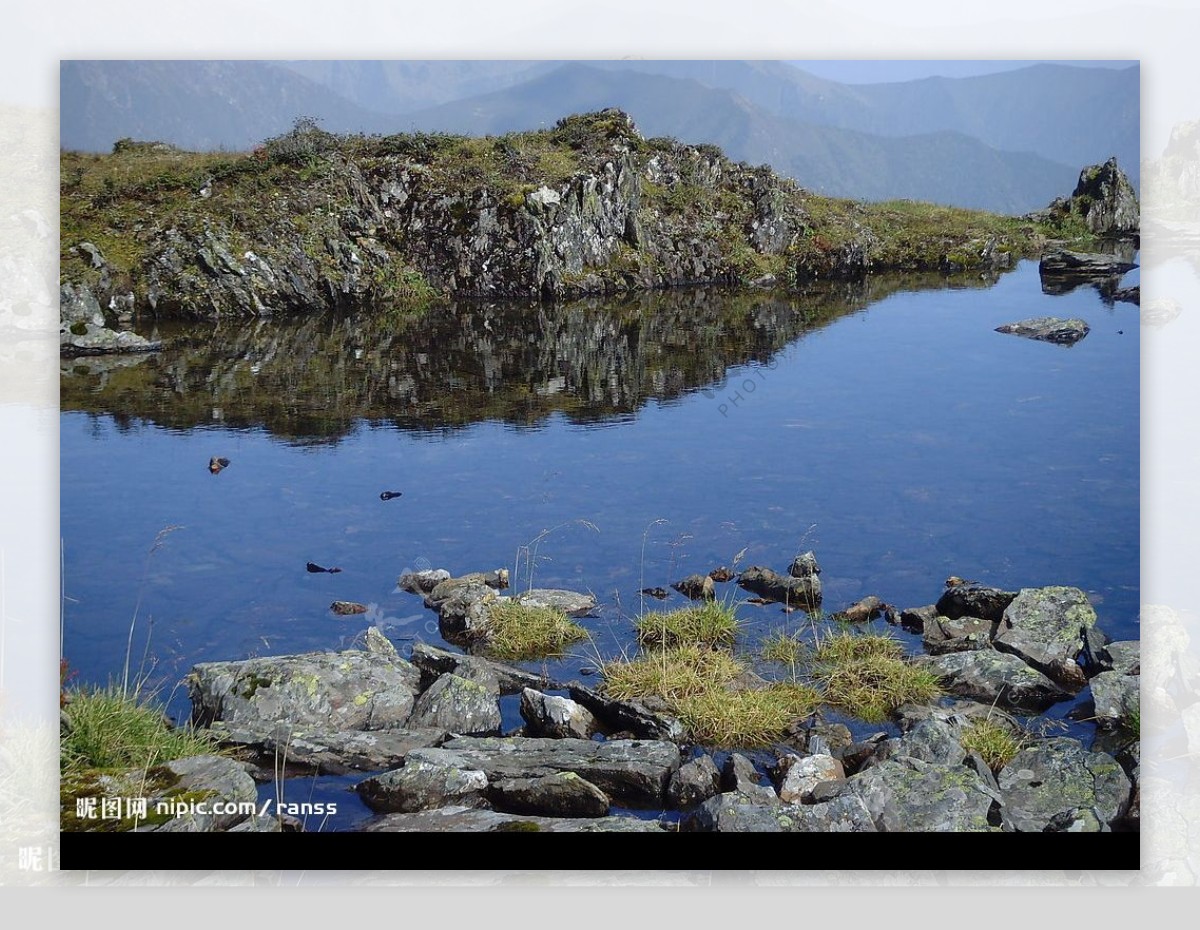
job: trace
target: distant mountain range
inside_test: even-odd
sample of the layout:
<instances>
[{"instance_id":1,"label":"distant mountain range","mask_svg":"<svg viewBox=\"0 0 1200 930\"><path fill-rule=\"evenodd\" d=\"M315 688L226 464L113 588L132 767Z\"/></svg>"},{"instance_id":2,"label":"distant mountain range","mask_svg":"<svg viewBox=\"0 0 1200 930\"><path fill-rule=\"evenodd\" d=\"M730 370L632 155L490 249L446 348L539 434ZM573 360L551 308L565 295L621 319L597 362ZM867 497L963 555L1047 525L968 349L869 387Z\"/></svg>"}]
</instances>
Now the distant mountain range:
<instances>
[{"instance_id":1,"label":"distant mountain range","mask_svg":"<svg viewBox=\"0 0 1200 930\"><path fill-rule=\"evenodd\" d=\"M289 128L298 117L314 117L328 131L380 133L425 130L490 135L551 125L566 114L618 106L630 113L645 136L670 135L691 143L715 143L737 160L768 164L816 192L868 200L911 198L1017 214L1036 209L1072 189L1080 168L1115 155L1136 186L1139 174L1139 69L1105 69L1042 65L974 78L935 78L891 84L847 85L821 79L781 61L523 61L63 62L61 73L61 143L64 148L106 152L119 137L165 141L190 149L246 149Z\"/></svg>"}]
</instances>

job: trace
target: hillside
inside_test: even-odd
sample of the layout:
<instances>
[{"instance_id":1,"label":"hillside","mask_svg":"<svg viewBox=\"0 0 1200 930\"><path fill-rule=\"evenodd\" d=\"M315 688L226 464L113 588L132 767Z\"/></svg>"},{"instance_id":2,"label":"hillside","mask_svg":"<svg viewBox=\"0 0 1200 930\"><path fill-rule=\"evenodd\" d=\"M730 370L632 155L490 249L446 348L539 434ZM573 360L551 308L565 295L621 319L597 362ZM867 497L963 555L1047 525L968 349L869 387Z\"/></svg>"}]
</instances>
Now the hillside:
<instances>
[{"instance_id":1,"label":"hillside","mask_svg":"<svg viewBox=\"0 0 1200 930\"><path fill-rule=\"evenodd\" d=\"M871 205L820 197L764 168L731 162L716 147L641 136L626 113L608 110L564 119L547 130L479 139L439 134L339 137L303 123L250 154L196 154L153 143L123 143L109 156L63 153L61 169L61 276L68 304L86 292L114 311L184 317L265 316L278 312L410 307L444 296L553 299L703 283L786 287L811 279L857 278L876 270L992 270L1036 249L1046 235L1061 232L1025 220L905 201Z\"/></svg>"}]
</instances>

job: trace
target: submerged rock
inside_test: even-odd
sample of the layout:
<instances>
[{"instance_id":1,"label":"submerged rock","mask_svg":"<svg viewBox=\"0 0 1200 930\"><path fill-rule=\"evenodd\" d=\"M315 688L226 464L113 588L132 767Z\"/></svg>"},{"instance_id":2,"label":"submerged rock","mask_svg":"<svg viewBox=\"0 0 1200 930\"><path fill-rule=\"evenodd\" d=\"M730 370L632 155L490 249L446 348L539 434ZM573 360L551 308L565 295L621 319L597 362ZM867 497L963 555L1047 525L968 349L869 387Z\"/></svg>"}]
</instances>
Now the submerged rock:
<instances>
[{"instance_id":1,"label":"submerged rock","mask_svg":"<svg viewBox=\"0 0 1200 930\"><path fill-rule=\"evenodd\" d=\"M711 576L695 574L686 577L680 581L671 585L675 590L692 600L712 600L715 596L714 582Z\"/></svg>"},{"instance_id":2,"label":"submerged rock","mask_svg":"<svg viewBox=\"0 0 1200 930\"><path fill-rule=\"evenodd\" d=\"M889 608L880 598L873 596L868 596L835 615L847 622L856 623L868 622L882 616Z\"/></svg>"},{"instance_id":3,"label":"submerged rock","mask_svg":"<svg viewBox=\"0 0 1200 930\"><path fill-rule=\"evenodd\" d=\"M596 606L596 600L593 595L558 589L533 589L514 596L514 600L527 607L559 610L571 617L582 617L592 612Z\"/></svg>"},{"instance_id":4,"label":"submerged rock","mask_svg":"<svg viewBox=\"0 0 1200 930\"><path fill-rule=\"evenodd\" d=\"M938 615L954 620L967 616L981 619L990 623L998 623L1001 619L1004 611L1016 596L1017 592L1004 590L973 582L949 579L945 590L937 602L935 609Z\"/></svg>"},{"instance_id":5,"label":"submerged rock","mask_svg":"<svg viewBox=\"0 0 1200 930\"><path fill-rule=\"evenodd\" d=\"M1078 692L1086 683L1086 676L1076 660L1083 647L1083 631L1095 626L1096 614L1084 592L1074 587L1052 586L1043 588L1023 589L1005 610L994 639L995 649L1017 656L1072 692Z\"/></svg>"},{"instance_id":6,"label":"submerged rock","mask_svg":"<svg viewBox=\"0 0 1200 930\"><path fill-rule=\"evenodd\" d=\"M1084 321L1077 318L1064 319L1053 317L1037 317L1002 325L996 328L996 332L1018 335L1035 340L1070 346L1075 344L1090 332L1090 326Z\"/></svg>"},{"instance_id":7,"label":"submerged rock","mask_svg":"<svg viewBox=\"0 0 1200 930\"><path fill-rule=\"evenodd\" d=\"M768 568L753 566L742 572L737 580L739 586L768 600L802 608L806 610L815 610L820 607L822 598L820 578L814 573L803 577L784 576Z\"/></svg>"}]
</instances>

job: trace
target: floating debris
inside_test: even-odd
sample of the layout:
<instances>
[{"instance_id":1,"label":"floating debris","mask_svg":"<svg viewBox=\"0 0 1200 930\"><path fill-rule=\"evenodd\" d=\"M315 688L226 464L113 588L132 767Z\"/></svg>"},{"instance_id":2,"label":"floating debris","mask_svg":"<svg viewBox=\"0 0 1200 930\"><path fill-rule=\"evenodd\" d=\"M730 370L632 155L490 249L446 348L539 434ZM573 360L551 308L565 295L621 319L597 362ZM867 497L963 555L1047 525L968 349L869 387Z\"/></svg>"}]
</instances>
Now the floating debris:
<instances>
[{"instance_id":1,"label":"floating debris","mask_svg":"<svg viewBox=\"0 0 1200 930\"><path fill-rule=\"evenodd\" d=\"M641 594L653 597L661 600L666 599L669 595L666 589L659 587L655 587L651 588L645 588L640 591Z\"/></svg>"},{"instance_id":2,"label":"floating debris","mask_svg":"<svg viewBox=\"0 0 1200 930\"><path fill-rule=\"evenodd\" d=\"M330 604L330 610L334 613L340 616L346 616L366 613L369 609L367 605L355 602L343 601L336 600Z\"/></svg>"},{"instance_id":3,"label":"floating debris","mask_svg":"<svg viewBox=\"0 0 1200 930\"><path fill-rule=\"evenodd\" d=\"M337 567L331 568L326 568L312 562L308 562L306 566L308 572L313 573L339 573L343 570Z\"/></svg>"},{"instance_id":4,"label":"floating debris","mask_svg":"<svg viewBox=\"0 0 1200 930\"><path fill-rule=\"evenodd\" d=\"M217 457L213 456L210 460L208 467L209 471L215 475L230 465L230 459L223 457Z\"/></svg>"},{"instance_id":5,"label":"floating debris","mask_svg":"<svg viewBox=\"0 0 1200 930\"><path fill-rule=\"evenodd\" d=\"M394 491L384 491L379 494L381 501L388 501L402 496L402 492Z\"/></svg>"}]
</instances>

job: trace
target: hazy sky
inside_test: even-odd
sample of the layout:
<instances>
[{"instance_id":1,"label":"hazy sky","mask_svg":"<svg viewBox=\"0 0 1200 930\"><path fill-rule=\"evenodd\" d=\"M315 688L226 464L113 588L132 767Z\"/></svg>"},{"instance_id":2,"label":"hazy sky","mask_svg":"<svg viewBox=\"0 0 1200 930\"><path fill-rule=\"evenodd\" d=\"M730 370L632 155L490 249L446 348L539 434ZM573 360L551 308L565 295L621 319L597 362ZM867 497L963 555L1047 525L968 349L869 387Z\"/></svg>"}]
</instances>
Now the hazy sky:
<instances>
[{"instance_id":1,"label":"hazy sky","mask_svg":"<svg viewBox=\"0 0 1200 930\"><path fill-rule=\"evenodd\" d=\"M1137 64L1137 61L1083 60L1040 61L1026 60L965 61L961 60L897 60L860 61L810 60L789 62L819 77L846 83L863 83L905 81L934 76L965 77L1006 71L1041 63L1094 67L1127 67Z\"/></svg>"}]
</instances>

